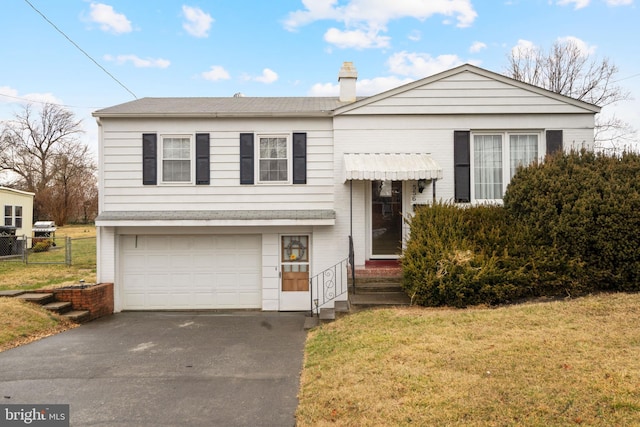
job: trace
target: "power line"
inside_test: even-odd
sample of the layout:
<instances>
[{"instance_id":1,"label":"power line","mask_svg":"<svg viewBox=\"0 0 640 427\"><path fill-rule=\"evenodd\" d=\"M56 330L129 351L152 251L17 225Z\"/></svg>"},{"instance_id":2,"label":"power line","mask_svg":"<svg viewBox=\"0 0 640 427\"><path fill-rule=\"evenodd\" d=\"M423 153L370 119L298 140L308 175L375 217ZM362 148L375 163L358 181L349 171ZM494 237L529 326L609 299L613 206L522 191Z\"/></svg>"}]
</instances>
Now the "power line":
<instances>
[{"instance_id":1,"label":"power line","mask_svg":"<svg viewBox=\"0 0 640 427\"><path fill-rule=\"evenodd\" d=\"M126 86L121 82L101 65L68 36L51 21L39 10L28 0L24 0L28 5L52 26L71 43L89 59L104 72L123 88L128 92L136 99L138 99L136 95Z\"/></svg>"},{"instance_id":2,"label":"power line","mask_svg":"<svg viewBox=\"0 0 640 427\"><path fill-rule=\"evenodd\" d=\"M54 104L63 107L69 108L90 109L95 110L103 107L90 107L76 106L57 103L58 102L42 101L36 100L22 97L9 95L0 93L0 96L27 102L31 103L46 104Z\"/></svg>"},{"instance_id":3,"label":"power line","mask_svg":"<svg viewBox=\"0 0 640 427\"><path fill-rule=\"evenodd\" d=\"M626 80L640 76L640 73L639 73L623 78L619 79L613 82L615 83Z\"/></svg>"}]
</instances>

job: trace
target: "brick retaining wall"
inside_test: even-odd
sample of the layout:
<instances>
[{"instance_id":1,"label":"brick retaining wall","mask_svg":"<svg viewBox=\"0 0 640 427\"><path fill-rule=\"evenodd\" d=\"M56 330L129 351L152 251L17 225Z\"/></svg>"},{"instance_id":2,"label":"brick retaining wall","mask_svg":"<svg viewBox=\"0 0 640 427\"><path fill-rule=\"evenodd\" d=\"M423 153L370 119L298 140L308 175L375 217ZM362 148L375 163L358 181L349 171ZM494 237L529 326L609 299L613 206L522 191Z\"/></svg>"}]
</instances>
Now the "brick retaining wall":
<instances>
[{"instance_id":1,"label":"brick retaining wall","mask_svg":"<svg viewBox=\"0 0 640 427\"><path fill-rule=\"evenodd\" d=\"M86 287L82 288L78 286L66 288L42 289L33 292L46 292L53 293L56 301L71 302L74 310L86 310L90 312L89 316L86 320L93 320L106 315L112 314L114 309L114 304L113 283L103 283L95 285L85 285Z\"/></svg>"}]
</instances>

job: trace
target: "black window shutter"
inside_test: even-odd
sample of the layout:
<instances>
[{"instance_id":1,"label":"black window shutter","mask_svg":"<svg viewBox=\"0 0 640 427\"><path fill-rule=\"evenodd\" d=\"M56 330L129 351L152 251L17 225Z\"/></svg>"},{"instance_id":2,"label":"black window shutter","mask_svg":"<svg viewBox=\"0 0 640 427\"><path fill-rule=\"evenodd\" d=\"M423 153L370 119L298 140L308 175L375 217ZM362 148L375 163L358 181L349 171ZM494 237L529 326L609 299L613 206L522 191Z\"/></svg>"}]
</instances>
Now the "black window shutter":
<instances>
[{"instance_id":1,"label":"black window shutter","mask_svg":"<svg viewBox=\"0 0 640 427\"><path fill-rule=\"evenodd\" d=\"M307 135L306 133L293 133L293 184L306 184L307 176Z\"/></svg>"},{"instance_id":2,"label":"black window shutter","mask_svg":"<svg viewBox=\"0 0 640 427\"><path fill-rule=\"evenodd\" d=\"M143 136L143 185L157 185L157 134L145 133Z\"/></svg>"},{"instance_id":3,"label":"black window shutter","mask_svg":"<svg viewBox=\"0 0 640 427\"><path fill-rule=\"evenodd\" d=\"M546 154L550 155L563 150L563 130L546 130Z\"/></svg>"},{"instance_id":4,"label":"black window shutter","mask_svg":"<svg viewBox=\"0 0 640 427\"><path fill-rule=\"evenodd\" d=\"M245 185L250 185L254 184L254 135L251 133L240 133L240 184Z\"/></svg>"},{"instance_id":5,"label":"black window shutter","mask_svg":"<svg viewBox=\"0 0 640 427\"><path fill-rule=\"evenodd\" d=\"M454 131L454 168L455 202L470 202L470 131Z\"/></svg>"},{"instance_id":6,"label":"black window shutter","mask_svg":"<svg viewBox=\"0 0 640 427\"><path fill-rule=\"evenodd\" d=\"M210 135L207 133L198 133L196 136L196 145L195 149L196 153L196 185L210 185Z\"/></svg>"}]
</instances>

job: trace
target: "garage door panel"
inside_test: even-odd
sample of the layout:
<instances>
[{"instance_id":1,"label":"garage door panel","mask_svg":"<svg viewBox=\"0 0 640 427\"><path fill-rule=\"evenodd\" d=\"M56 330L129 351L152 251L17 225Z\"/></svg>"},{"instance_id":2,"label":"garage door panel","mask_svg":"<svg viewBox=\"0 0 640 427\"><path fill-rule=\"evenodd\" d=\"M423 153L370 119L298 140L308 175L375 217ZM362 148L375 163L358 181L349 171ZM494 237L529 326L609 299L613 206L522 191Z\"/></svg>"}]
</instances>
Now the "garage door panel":
<instances>
[{"instance_id":1,"label":"garage door panel","mask_svg":"<svg viewBox=\"0 0 640 427\"><path fill-rule=\"evenodd\" d=\"M123 309L173 309L260 308L262 303L261 280L261 237L257 235L230 236L232 235L155 236L121 236L121 258Z\"/></svg>"}]
</instances>

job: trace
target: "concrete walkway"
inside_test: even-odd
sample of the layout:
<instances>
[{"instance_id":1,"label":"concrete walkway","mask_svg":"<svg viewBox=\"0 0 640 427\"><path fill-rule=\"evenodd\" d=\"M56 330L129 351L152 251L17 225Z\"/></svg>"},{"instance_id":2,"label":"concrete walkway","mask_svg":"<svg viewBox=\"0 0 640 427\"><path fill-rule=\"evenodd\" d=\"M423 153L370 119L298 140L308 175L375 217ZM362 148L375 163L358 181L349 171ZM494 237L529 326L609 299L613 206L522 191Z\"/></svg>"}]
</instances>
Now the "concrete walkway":
<instances>
[{"instance_id":1,"label":"concrete walkway","mask_svg":"<svg viewBox=\"0 0 640 427\"><path fill-rule=\"evenodd\" d=\"M133 312L116 314L36 342L0 353L0 398L3 404L70 404L71 426L293 426L306 333L303 329L305 315L300 313L224 312L156 312L152 313Z\"/></svg>"}]
</instances>

